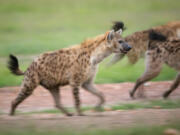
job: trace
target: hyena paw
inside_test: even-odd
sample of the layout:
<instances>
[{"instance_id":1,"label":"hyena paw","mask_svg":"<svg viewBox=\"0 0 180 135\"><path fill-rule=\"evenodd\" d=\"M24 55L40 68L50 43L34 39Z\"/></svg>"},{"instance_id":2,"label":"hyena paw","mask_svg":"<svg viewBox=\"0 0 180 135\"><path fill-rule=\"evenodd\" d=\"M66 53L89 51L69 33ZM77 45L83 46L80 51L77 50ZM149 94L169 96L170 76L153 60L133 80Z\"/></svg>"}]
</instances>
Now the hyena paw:
<instances>
[{"instance_id":1,"label":"hyena paw","mask_svg":"<svg viewBox=\"0 0 180 135\"><path fill-rule=\"evenodd\" d=\"M129 94L132 99L135 99L134 94L131 90L129 93Z\"/></svg>"},{"instance_id":2,"label":"hyena paw","mask_svg":"<svg viewBox=\"0 0 180 135\"><path fill-rule=\"evenodd\" d=\"M163 94L164 99L167 99L170 93L171 92L167 91Z\"/></svg>"},{"instance_id":3,"label":"hyena paw","mask_svg":"<svg viewBox=\"0 0 180 135\"><path fill-rule=\"evenodd\" d=\"M73 116L75 114L71 113L66 113L66 116Z\"/></svg>"},{"instance_id":4,"label":"hyena paw","mask_svg":"<svg viewBox=\"0 0 180 135\"><path fill-rule=\"evenodd\" d=\"M9 111L9 116L13 116L15 114L12 110L10 113Z\"/></svg>"},{"instance_id":5,"label":"hyena paw","mask_svg":"<svg viewBox=\"0 0 180 135\"><path fill-rule=\"evenodd\" d=\"M10 111L9 116L14 116L14 113L11 113Z\"/></svg>"},{"instance_id":6,"label":"hyena paw","mask_svg":"<svg viewBox=\"0 0 180 135\"><path fill-rule=\"evenodd\" d=\"M78 116L87 116L83 113L79 113Z\"/></svg>"}]
</instances>

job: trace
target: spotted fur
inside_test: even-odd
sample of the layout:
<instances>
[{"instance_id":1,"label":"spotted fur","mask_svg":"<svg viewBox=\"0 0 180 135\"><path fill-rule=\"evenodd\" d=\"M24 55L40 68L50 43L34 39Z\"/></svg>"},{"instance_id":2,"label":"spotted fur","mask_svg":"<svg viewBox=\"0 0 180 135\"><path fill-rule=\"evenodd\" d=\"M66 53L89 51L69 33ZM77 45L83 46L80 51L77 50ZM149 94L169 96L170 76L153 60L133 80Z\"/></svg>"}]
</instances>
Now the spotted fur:
<instances>
[{"instance_id":1,"label":"spotted fur","mask_svg":"<svg viewBox=\"0 0 180 135\"><path fill-rule=\"evenodd\" d=\"M131 64L135 64L138 60L139 58L144 57L145 51L147 50L147 46L149 39L149 37L148 36L150 31L154 30L161 33L169 38L180 38L180 21L173 21L175 22L170 22L164 25L154 27L150 29L137 32L134 33L125 37L125 41L129 43L132 47L131 52L130 50L127 54L128 59ZM112 59L109 65L114 64L123 58L125 56L122 54L115 54Z\"/></svg>"},{"instance_id":2,"label":"spotted fur","mask_svg":"<svg viewBox=\"0 0 180 135\"><path fill-rule=\"evenodd\" d=\"M10 55L9 69L15 74L17 75L19 72L24 74L24 79L21 86L21 89L18 95L12 102L10 114L13 115L17 106L25 99L32 94L33 91L39 84L49 90L55 102L55 106L68 116L72 115L62 106L59 100L60 97L59 92L59 87L66 85L70 85L72 87L75 103L76 108L79 115L83 115L80 108L79 88L82 87L96 96L101 100L96 107L99 108L104 104L104 98L103 94L96 89L94 85L93 81L95 77L98 65L102 60L108 56L113 53L124 53L130 50L132 48L121 38L121 34L124 24L118 29L109 31L104 34L98 36L94 38L86 40L80 44L69 48L66 48L52 52L48 52L40 55L37 59L36 58L24 73L19 69L18 62L16 56Z\"/></svg>"},{"instance_id":3,"label":"spotted fur","mask_svg":"<svg viewBox=\"0 0 180 135\"><path fill-rule=\"evenodd\" d=\"M171 67L175 69L178 73L176 78L174 82L171 86L163 95L164 98L167 98L171 92L175 90L178 86L180 82L180 39L174 38L176 39L167 39L167 37L157 32L153 31L151 31L149 35L149 40L148 49L146 53L146 69L143 75L137 80L135 85L133 89L130 93L130 96L133 97L135 92L138 88L139 86L148 81L152 79L157 76L160 72L164 63Z\"/></svg>"}]
</instances>

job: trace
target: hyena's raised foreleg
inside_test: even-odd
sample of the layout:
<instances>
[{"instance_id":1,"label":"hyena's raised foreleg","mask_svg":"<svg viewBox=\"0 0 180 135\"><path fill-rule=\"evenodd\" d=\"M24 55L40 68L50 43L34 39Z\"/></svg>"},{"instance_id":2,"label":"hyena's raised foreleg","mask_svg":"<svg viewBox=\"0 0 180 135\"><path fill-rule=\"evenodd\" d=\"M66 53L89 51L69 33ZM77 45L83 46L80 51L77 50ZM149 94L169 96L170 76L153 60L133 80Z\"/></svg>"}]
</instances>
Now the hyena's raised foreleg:
<instances>
[{"instance_id":1,"label":"hyena's raised foreleg","mask_svg":"<svg viewBox=\"0 0 180 135\"><path fill-rule=\"evenodd\" d=\"M94 85L92 80L90 80L88 81L82 85L83 88L89 92L96 96L100 99L100 101L97 105L96 108L97 110L101 110L101 108L105 101L104 96L100 91L98 91Z\"/></svg>"},{"instance_id":2,"label":"hyena's raised foreleg","mask_svg":"<svg viewBox=\"0 0 180 135\"><path fill-rule=\"evenodd\" d=\"M170 94L172 92L177 88L180 83L180 72L179 72L176 77L176 78L173 83L169 89L169 90L166 91L163 95L164 98L167 98Z\"/></svg>"},{"instance_id":3,"label":"hyena's raised foreleg","mask_svg":"<svg viewBox=\"0 0 180 135\"><path fill-rule=\"evenodd\" d=\"M119 54L115 54L110 61L110 63L109 61L107 65L110 66L113 64L115 64L123 58L124 58L125 55L123 54L117 53Z\"/></svg>"},{"instance_id":4,"label":"hyena's raised foreleg","mask_svg":"<svg viewBox=\"0 0 180 135\"><path fill-rule=\"evenodd\" d=\"M72 116L72 114L67 111L61 104L59 92L59 88L58 87L50 90L49 90L53 98L55 105L55 107L59 109L68 116Z\"/></svg>"},{"instance_id":5,"label":"hyena's raised foreleg","mask_svg":"<svg viewBox=\"0 0 180 135\"><path fill-rule=\"evenodd\" d=\"M21 89L17 97L12 101L11 106L10 115L14 115L16 109L18 105L22 102L28 97L32 94L33 90L37 87L38 83L38 82L34 77L33 75L32 78L27 77L25 76L24 80L21 86Z\"/></svg>"},{"instance_id":6,"label":"hyena's raised foreleg","mask_svg":"<svg viewBox=\"0 0 180 135\"><path fill-rule=\"evenodd\" d=\"M157 76L160 72L162 68L162 62L161 58L160 58L152 52L147 52L146 59L146 68L144 74L138 79L137 80L135 85L132 91L130 91L130 95L133 99L135 93L139 86L148 81L152 79Z\"/></svg>"}]
</instances>

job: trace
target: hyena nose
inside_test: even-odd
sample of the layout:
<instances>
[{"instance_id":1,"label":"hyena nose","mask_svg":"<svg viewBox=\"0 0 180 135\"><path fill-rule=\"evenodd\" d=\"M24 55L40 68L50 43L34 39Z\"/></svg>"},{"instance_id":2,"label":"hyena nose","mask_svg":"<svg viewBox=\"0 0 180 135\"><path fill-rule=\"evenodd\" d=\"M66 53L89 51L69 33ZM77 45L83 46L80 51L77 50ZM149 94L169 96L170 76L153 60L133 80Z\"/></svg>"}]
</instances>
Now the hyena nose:
<instances>
[{"instance_id":1,"label":"hyena nose","mask_svg":"<svg viewBox=\"0 0 180 135\"><path fill-rule=\"evenodd\" d=\"M131 46L127 44L124 49L126 50L124 51L128 51L132 49L132 47Z\"/></svg>"},{"instance_id":2,"label":"hyena nose","mask_svg":"<svg viewBox=\"0 0 180 135\"><path fill-rule=\"evenodd\" d=\"M128 51L132 49L132 48L129 44L127 50Z\"/></svg>"}]
</instances>

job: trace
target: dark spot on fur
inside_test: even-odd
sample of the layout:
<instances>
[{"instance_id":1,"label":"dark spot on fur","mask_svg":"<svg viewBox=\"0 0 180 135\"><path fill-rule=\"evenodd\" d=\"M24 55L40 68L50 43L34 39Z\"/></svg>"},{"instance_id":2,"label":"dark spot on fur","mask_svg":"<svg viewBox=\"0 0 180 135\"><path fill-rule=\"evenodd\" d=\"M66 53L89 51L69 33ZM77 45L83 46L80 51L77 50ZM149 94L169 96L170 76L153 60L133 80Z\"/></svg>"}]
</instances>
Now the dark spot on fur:
<instances>
[{"instance_id":1,"label":"dark spot on fur","mask_svg":"<svg viewBox=\"0 0 180 135\"><path fill-rule=\"evenodd\" d=\"M149 39L152 40L161 41L162 42L167 40L167 37L153 30L151 30L149 34Z\"/></svg>"},{"instance_id":2,"label":"dark spot on fur","mask_svg":"<svg viewBox=\"0 0 180 135\"><path fill-rule=\"evenodd\" d=\"M158 47L157 49L157 53L161 53L161 51Z\"/></svg>"},{"instance_id":3,"label":"dark spot on fur","mask_svg":"<svg viewBox=\"0 0 180 135\"><path fill-rule=\"evenodd\" d=\"M154 42L150 41L148 45L148 49L151 50L156 49L154 48L158 48L157 47Z\"/></svg>"},{"instance_id":4,"label":"dark spot on fur","mask_svg":"<svg viewBox=\"0 0 180 135\"><path fill-rule=\"evenodd\" d=\"M180 48L178 48L175 50L176 54L179 50L180 52Z\"/></svg>"}]
</instances>

